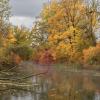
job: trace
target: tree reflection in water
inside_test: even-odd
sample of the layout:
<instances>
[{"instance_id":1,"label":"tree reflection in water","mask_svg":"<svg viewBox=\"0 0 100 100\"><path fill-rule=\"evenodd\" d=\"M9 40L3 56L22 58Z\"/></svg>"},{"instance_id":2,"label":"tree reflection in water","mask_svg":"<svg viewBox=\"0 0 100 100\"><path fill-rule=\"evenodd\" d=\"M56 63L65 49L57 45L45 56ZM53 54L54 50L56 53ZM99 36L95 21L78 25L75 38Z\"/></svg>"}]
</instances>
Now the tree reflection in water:
<instances>
[{"instance_id":1,"label":"tree reflection in water","mask_svg":"<svg viewBox=\"0 0 100 100\"><path fill-rule=\"evenodd\" d=\"M80 73L75 73L63 71L55 70L50 69L49 73L43 75L35 76L32 78L31 79L35 85L34 86L33 91L30 89L26 89L26 91L22 88L16 88L10 89L6 91L1 91L0 94L0 100L100 100L100 82L99 77L88 75L84 75Z\"/></svg>"}]
</instances>

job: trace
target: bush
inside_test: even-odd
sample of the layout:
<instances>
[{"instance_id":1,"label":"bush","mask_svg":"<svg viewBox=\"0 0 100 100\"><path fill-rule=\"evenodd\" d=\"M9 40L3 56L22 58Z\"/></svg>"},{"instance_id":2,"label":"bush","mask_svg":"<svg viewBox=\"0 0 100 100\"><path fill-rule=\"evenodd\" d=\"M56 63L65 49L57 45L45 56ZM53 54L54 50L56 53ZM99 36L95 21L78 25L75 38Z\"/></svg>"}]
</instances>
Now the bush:
<instances>
[{"instance_id":1,"label":"bush","mask_svg":"<svg viewBox=\"0 0 100 100\"><path fill-rule=\"evenodd\" d=\"M31 59L33 50L31 47L25 46L18 46L10 48L10 52L12 52L17 55L19 55L22 59L23 60L27 60Z\"/></svg>"},{"instance_id":2,"label":"bush","mask_svg":"<svg viewBox=\"0 0 100 100\"><path fill-rule=\"evenodd\" d=\"M92 65L90 66L95 65L100 65L100 44L98 44L94 47L90 47L87 49L83 50L83 61L85 65Z\"/></svg>"}]
</instances>

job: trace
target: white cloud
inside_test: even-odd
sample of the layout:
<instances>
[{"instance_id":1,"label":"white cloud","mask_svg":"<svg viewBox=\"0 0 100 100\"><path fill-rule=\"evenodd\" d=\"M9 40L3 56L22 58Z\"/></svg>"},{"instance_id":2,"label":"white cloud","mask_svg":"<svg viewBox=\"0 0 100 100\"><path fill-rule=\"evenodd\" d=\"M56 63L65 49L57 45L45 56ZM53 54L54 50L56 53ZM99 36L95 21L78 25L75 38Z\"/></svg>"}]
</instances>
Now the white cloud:
<instances>
[{"instance_id":1,"label":"white cloud","mask_svg":"<svg viewBox=\"0 0 100 100\"><path fill-rule=\"evenodd\" d=\"M34 20L35 22L35 17L39 16L40 13L44 3L45 3L49 0L10 0L11 10L11 14L14 15L10 18L10 22L14 25L21 26L25 26L31 28L33 24Z\"/></svg>"},{"instance_id":2,"label":"white cloud","mask_svg":"<svg viewBox=\"0 0 100 100\"><path fill-rule=\"evenodd\" d=\"M12 15L17 16L25 16L34 17L38 16L43 6L43 4L47 2L49 0L10 0L10 4L12 8L11 9Z\"/></svg>"},{"instance_id":3,"label":"white cloud","mask_svg":"<svg viewBox=\"0 0 100 100\"><path fill-rule=\"evenodd\" d=\"M12 16L10 19L10 21L13 25L20 26L24 26L30 28L32 27L33 23L35 20L35 18L27 17L16 16Z\"/></svg>"}]
</instances>

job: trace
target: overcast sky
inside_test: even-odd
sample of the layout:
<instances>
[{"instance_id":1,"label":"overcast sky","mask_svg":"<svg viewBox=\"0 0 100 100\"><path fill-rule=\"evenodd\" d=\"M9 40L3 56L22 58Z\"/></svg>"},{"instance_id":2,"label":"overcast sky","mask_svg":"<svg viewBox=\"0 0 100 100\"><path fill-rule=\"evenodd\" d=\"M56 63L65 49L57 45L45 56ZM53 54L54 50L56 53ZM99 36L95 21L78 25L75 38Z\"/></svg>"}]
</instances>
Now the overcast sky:
<instances>
[{"instance_id":1,"label":"overcast sky","mask_svg":"<svg viewBox=\"0 0 100 100\"><path fill-rule=\"evenodd\" d=\"M10 0L10 4L12 8L11 10L12 14L12 17L10 18L10 22L14 24L15 25L24 25L28 27L31 27L34 21L36 16L38 16L42 8L44 3L48 2L48 0Z\"/></svg>"}]
</instances>

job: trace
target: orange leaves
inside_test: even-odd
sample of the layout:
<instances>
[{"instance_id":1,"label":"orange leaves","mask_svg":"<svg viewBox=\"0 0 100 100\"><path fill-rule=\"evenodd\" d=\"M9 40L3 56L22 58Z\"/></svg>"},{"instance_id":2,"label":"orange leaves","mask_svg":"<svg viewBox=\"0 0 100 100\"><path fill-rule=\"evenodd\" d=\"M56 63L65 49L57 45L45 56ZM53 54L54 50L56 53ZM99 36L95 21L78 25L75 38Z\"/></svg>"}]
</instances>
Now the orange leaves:
<instances>
[{"instance_id":1,"label":"orange leaves","mask_svg":"<svg viewBox=\"0 0 100 100\"><path fill-rule=\"evenodd\" d=\"M94 12L92 16L92 24L93 26L97 26L99 22L98 22L96 18L97 16L95 12Z\"/></svg>"},{"instance_id":2,"label":"orange leaves","mask_svg":"<svg viewBox=\"0 0 100 100\"><path fill-rule=\"evenodd\" d=\"M57 42L57 40L61 39L61 35L58 33L53 33L49 35L48 39L49 43L53 44ZM56 31L55 30L55 32L56 32Z\"/></svg>"},{"instance_id":3,"label":"orange leaves","mask_svg":"<svg viewBox=\"0 0 100 100\"><path fill-rule=\"evenodd\" d=\"M51 16L55 15L56 10L58 9L58 5L56 1L57 0L52 0L50 4L45 5L41 15L42 15L42 18L48 20L48 18L51 18Z\"/></svg>"},{"instance_id":4,"label":"orange leaves","mask_svg":"<svg viewBox=\"0 0 100 100\"><path fill-rule=\"evenodd\" d=\"M47 49L37 52L36 58L35 61L40 64L50 64L54 62L54 58L55 59L53 54L51 50Z\"/></svg>"},{"instance_id":5,"label":"orange leaves","mask_svg":"<svg viewBox=\"0 0 100 100\"><path fill-rule=\"evenodd\" d=\"M12 52L11 53L11 59L14 63L19 64L22 60L20 56L19 55Z\"/></svg>"},{"instance_id":6,"label":"orange leaves","mask_svg":"<svg viewBox=\"0 0 100 100\"><path fill-rule=\"evenodd\" d=\"M14 31L12 27L10 27L9 26L8 31L4 44L4 46L10 45L15 43L16 41L16 39L14 35Z\"/></svg>"},{"instance_id":7,"label":"orange leaves","mask_svg":"<svg viewBox=\"0 0 100 100\"><path fill-rule=\"evenodd\" d=\"M62 33L60 38L63 39L64 39L68 36L69 32L65 31L66 32Z\"/></svg>"},{"instance_id":8,"label":"orange leaves","mask_svg":"<svg viewBox=\"0 0 100 100\"><path fill-rule=\"evenodd\" d=\"M98 44L97 43L96 47L89 47L89 48L84 50L83 52L84 58L84 63L88 64L92 64L92 65L96 64L100 64L100 45Z\"/></svg>"},{"instance_id":9,"label":"orange leaves","mask_svg":"<svg viewBox=\"0 0 100 100\"><path fill-rule=\"evenodd\" d=\"M7 39L7 43L8 42L14 43L16 40L13 34L14 33L8 33Z\"/></svg>"},{"instance_id":10,"label":"orange leaves","mask_svg":"<svg viewBox=\"0 0 100 100\"><path fill-rule=\"evenodd\" d=\"M92 42L95 42L95 38L94 41L92 38L94 38L91 34L92 26L91 27L90 23L95 25L93 27L95 26L97 18L96 13L89 14L88 11L90 11L90 8L87 7L90 5L86 4L85 4L84 0L64 0L56 1L58 0L54 0L50 2L50 5L46 5L44 9L43 10L42 16L45 16L41 19L46 22L48 26L47 31L49 33L48 37L48 41L50 45L54 48L54 52L56 59L60 59L64 58L68 60L71 60L76 61L78 58L81 59L81 57L83 49L92 45ZM90 14L92 18L92 23L90 20ZM84 39L84 36L86 36L88 35L89 36L85 38L87 39ZM92 33L94 34L93 31ZM91 7L92 9L92 6ZM94 31L94 28L93 29Z\"/></svg>"}]
</instances>

